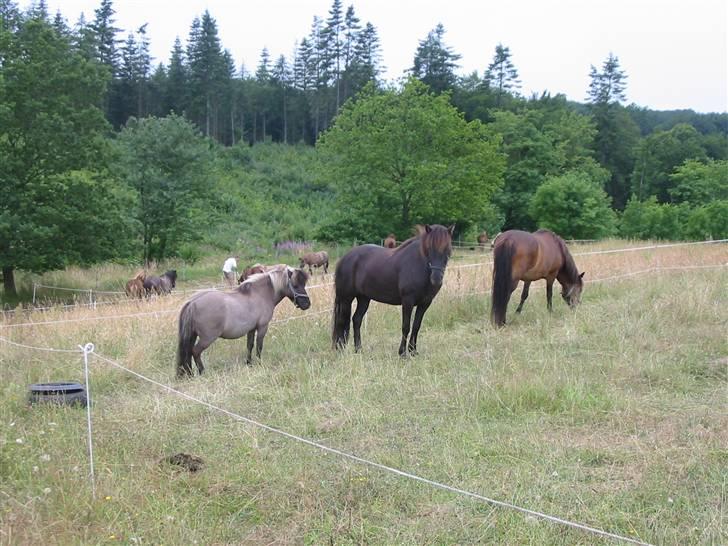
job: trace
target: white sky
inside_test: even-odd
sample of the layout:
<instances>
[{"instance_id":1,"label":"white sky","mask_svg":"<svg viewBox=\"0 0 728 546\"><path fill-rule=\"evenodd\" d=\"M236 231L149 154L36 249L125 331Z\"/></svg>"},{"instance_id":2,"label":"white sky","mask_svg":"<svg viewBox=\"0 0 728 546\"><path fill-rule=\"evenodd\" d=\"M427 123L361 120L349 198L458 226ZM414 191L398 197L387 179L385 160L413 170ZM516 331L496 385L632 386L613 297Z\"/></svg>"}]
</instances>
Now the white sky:
<instances>
[{"instance_id":1,"label":"white sky","mask_svg":"<svg viewBox=\"0 0 728 546\"><path fill-rule=\"evenodd\" d=\"M497 42L509 47L522 83L522 93L527 96L534 92L565 93L569 99L584 101L588 86L590 64L600 68L610 52L615 53L627 75L627 101L655 109L691 108L699 112L728 111L728 2L724 0L492 0L343 0L344 9L352 3L362 23L369 21L378 29L387 79L398 79L411 64L418 44L439 21L446 27L445 43L461 56L459 73L482 72L491 61ZM185 44L192 19L208 9L217 22L222 45L231 52L238 67L243 61L248 70L255 68L264 45L275 60L281 53L290 58L295 42L308 34L314 14L326 19L333 0L115 0L116 26L126 31L120 37L147 22L154 60L167 63L174 39L178 34ZM90 22L101 0L46 0L52 16L59 9L72 25L83 11ZM20 5L27 8L31 1L21 0Z\"/></svg>"}]
</instances>

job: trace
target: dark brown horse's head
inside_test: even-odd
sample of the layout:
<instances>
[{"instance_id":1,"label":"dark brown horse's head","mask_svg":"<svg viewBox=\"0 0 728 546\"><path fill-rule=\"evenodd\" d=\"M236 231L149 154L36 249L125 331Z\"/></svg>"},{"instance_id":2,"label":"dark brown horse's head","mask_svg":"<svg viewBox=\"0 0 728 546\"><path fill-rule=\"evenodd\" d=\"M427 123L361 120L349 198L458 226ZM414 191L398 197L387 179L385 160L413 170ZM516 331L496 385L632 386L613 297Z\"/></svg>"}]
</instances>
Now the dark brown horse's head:
<instances>
[{"instance_id":1,"label":"dark brown horse's head","mask_svg":"<svg viewBox=\"0 0 728 546\"><path fill-rule=\"evenodd\" d=\"M430 274L430 283L434 286L441 286L444 278L444 274L446 266L452 251L452 236L454 229L454 225L446 229L443 225L426 225L419 229L420 233L421 244L420 249L423 256L427 259L427 263Z\"/></svg>"},{"instance_id":2,"label":"dark brown horse's head","mask_svg":"<svg viewBox=\"0 0 728 546\"><path fill-rule=\"evenodd\" d=\"M581 296L584 284L583 281L583 277L585 272L581 272L577 277L577 281L565 286L562 286L562 297L569 307L573 308L581 302Z\"/></svg>"}]
</instances>

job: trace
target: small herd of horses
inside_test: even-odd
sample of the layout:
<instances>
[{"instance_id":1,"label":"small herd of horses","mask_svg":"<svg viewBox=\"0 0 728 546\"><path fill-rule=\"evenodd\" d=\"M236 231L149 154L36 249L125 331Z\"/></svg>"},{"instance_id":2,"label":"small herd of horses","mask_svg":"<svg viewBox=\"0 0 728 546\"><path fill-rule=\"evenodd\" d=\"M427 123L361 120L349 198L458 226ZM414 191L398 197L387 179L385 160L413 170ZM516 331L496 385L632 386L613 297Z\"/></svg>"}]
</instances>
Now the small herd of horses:
<instances>
[{"instance_id":1,"label":"small herd of horses","mask_svg":"<svg viewBox=\"0 0 728 546\"><path fill-rule=\"evenodd\" d=\"M170 270L159 276L147 275L145 271L138 272L134 278L127 282L125 290L127 296L133 298L141 298L155 294L162 295L170 294L172 290L176 285L177 274L176 270Z\"/></svg>"},{"instance_id":2,"label":"small herd of horses","mask_svg":"<svg viewBox=\"0 0 728 546\"><path fill-rule=\"evenodd\" d=\"M393 248L371 244L356 246L341 258L335 267L334 282L335 296L332 325L332 346L340 350L347 345L352 324L355 351L361 351L361 326L371 300L402 307L401 339L398 351L399 356L416 355L418 335L424 315L442 286L447 265L452 252L452 237L454 226L427 225L418 227L416 235ZM285 298L304 311L311 306L306 286L309 276L303 266L328 268L328 254L313 253L301 258L298 270L284 264L273 266L255 265L241 275L241 284L231 292L207 291L196 294L184 304L179 315L176 371L178 377L193 376L192 359L200 375L205 370L200 354L218 338L235 339L247 335L247 363L252 364L254 344L258 359L275 307ZM572 309L581 301L584 272L579 272L564 241L548 229L533 233L511 230L499 234L494 240L494 260L492 290L491 320L498 327L505 325L506 311L510 297L521 279L525 283L516 313L520 313L527 298L531 282L545 278L547 289L547 308L551 312L553 282L558 281L562 288L561 296ZM353 300L358 303L352 317Z\"/></svg>"}]
</instances>

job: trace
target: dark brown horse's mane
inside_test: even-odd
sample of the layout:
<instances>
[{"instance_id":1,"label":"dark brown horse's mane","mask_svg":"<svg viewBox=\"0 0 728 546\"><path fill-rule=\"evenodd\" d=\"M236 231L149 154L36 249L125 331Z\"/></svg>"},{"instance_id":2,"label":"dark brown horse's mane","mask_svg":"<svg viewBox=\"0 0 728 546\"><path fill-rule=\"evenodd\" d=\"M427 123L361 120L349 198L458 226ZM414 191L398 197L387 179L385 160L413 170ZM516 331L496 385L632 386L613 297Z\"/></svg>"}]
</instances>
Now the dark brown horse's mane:
<instances>
[{"instance_id":1,"label":"dark brown horse's mane","mask_svg":"<svg viewBox=\"0 0 728 546\"><path fill-rule=\"evenodd\" d=\"M562 267L562 271L564 271L571 282L577 282L579 279L579 274L578 269L563 239L551 231L545 229L541 229L537 232L548 233L553 237L560 249L562 254L564 264Z\"/></svg>"},{"instance_id":2,"label":"dark brown horse's mane","mask_svg":"<svg viewBox=\"0 0 728 546\"><path fill-rule=\"evenodd\" d=\"M416 234L412 237L406 240L393 250L395 254L410 246L414 243L420 241L420 255L427 256L430 250L434 249L439 252L448 252L451 248L451 236L449 230L443 226L435 225L431 225L431 229L428 233L425 227L419 224L415 226Z\"/></svg>"}]
</instances>

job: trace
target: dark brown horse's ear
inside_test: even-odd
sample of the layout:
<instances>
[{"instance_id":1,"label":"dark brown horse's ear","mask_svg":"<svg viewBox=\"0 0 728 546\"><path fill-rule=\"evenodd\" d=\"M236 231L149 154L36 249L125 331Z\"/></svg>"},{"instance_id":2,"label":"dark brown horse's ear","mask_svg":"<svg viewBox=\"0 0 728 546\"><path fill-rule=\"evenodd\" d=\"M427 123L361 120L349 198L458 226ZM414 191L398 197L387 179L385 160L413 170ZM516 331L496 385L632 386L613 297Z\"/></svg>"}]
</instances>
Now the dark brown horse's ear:
<instances>
[{"instance_id":1,"label":"dark brown horse's ear","mask_svg":"<svg viewBox=\"0 0 728 546\"><path fill-rule=\"evenodd\" d=\"M579 278L583 278L583 277L585 273L586 272L582 272L579 274Z\"/></svg>"},{"instance_id":2,"label":"dark brown horse's ear","mask_svg":"<svg viewBox=\"0 0 728 546\"><path fill-rule=\"evenodd\" d=\"M429 224L425 224L424 228L426 233L430 233L432 230L431 226Z\"/></svg>"},{"instance_id":3,"label":"dark brown horse's ear","mask_svg":"<svg viewBox=\"0 0 728 546\"><path fill-rule=\"evenodd\" d=\"M455 224L453 224L448 227L448 230L451 236L453 235L455 227Z\"/></svg>"}]
</instances>

